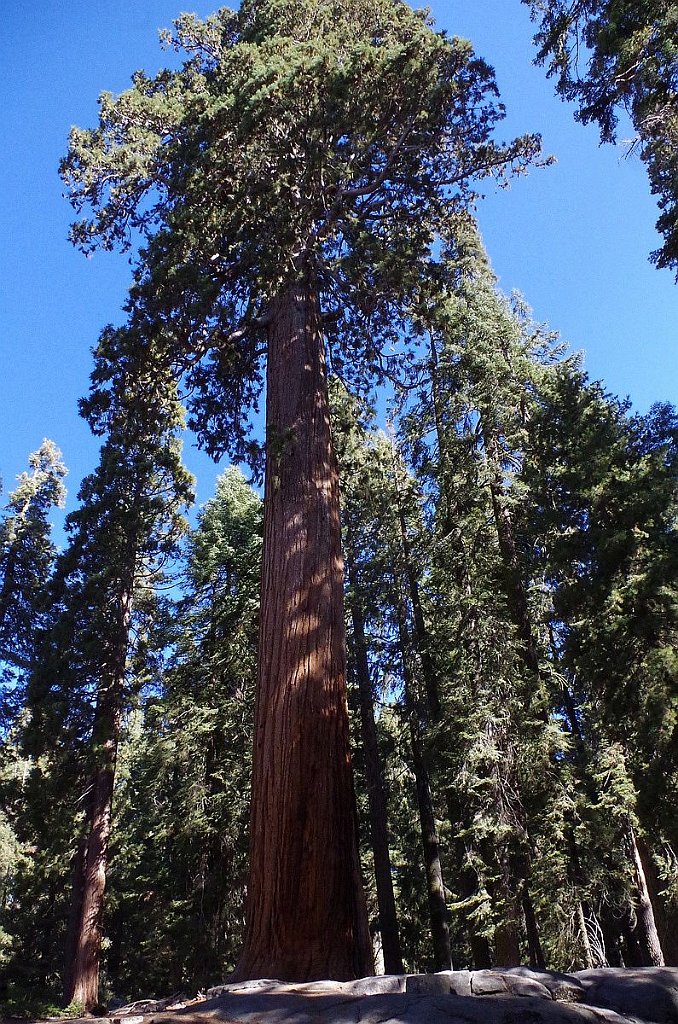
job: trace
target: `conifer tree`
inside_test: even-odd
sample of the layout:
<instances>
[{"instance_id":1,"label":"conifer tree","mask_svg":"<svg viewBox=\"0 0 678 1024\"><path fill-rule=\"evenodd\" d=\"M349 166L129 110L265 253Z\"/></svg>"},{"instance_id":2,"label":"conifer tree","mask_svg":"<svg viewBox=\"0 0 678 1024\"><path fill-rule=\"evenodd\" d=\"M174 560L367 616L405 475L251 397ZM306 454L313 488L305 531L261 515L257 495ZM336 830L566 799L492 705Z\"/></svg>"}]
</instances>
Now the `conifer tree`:
<instances>
[{"instance_id":1,"label":"conifer tree","mask_svg":"<svg viewBox=\"0 0 678 1024\"><path fill-rule=\"evenodd\" d=\"M354 644L365 645L368 624L390 634L388 655L381 649L379 656L381 674L388 679L387 662L393 675L386 684L398 700L404 728L407 766L413 780L414 816L419 820L413 831L417 834L431 941L423 963L436 969L449 969L451 962L448 914L434 798L429 769L427 725L432 715L426 704L432 688L426 678L427 648L420 647L416 629L417 612L421 617L420 628L424 628L422 609L412 600L413 554L405 537L413 496L399 453L384 435L369 432L356 420L356 407L346 395L338 404L342 417L336 416L342 460L340 464L346 511L347 552L351 584L359 590L349 594ZM418 958L414 950L407 950L408 959ZM369 664L369 652L363 652ZM377 652L371 651L373 663Z\"/></svg>"},{"instance_id":2,"label":"conifer tree","mask_svg":"<svg viewBox=\"0 0 678 1024\"><path fill-rule=\"evenodd\" d=\"M657 892L652 908L646 874L652 877L651 855L644 868L639 848L675 843L676 819L674 799L676 764L675 736L671 724L675 710L676 557L677 553L675 472L676 458L675 412L666 406L654 408L647 417L629 415L628 406L615 400L580 372L559 373L543 396L531 425L533 458L525 465L531 501L526 510L540 539L538 549L554 596L551 628L563 678L563 710L594 780L588 785L601 809L608 802L600 784L607 774L595 764L614 765L614 777L621 779L615 815L605 814L615 825L606 845L615 849L620 879L618 902L638 901L637 928L624 926L626 954L646 964L658 961L654 908L663 919L667 913ZM675 885L670 868L663 884L670 895ZM674 958L676 952L668 940L667 949ZM591 808L582 811L591 820Z\"/></svg>"},{"instance_id":3,"label":"conifer tree","mask_svg":"<svg viewBox=\"0 0 678 1024\"><path fill-rule=\"evenodd\" d=\"M521 0L530 6L532 18L540 24L534 40L538 48L537 63L547 64L547 74L557 80L557 91L563 98L579 103L575 117L583 123L598 122L602 142L617 141L618 120L622 112L628 114L637 133L634 143L647 166L652 194L657 195L661 213L656 227L664 237L664 245L652 254L652 260L660 267L678 268L677 188L678 160L678 11L672 0L548 0Z\"/></svg>"},{"instance_id":4,"label":"conifer tree","mask_svg":"<svg viewBox=\"0 0 678 1024\"><path fill-rule=\"evenodd\" d=\"M502 148L490 139L501 113L492 72L463 42L434 33L427 19L399 0L245 1L237 14L225 9L203 23L188 15L178 20L173 44L190 54L181 71L134 75L133 88L116 99L103 95L98 129L73 131L63 173L76 207L92 207L95 217L75 225L72 239L86 249L128 243L130 228L145 238L130 306L135 318L159 324L157 355L189 373L195 425L211 449L249 455L245 413L259 394L266 348L267 411L265 515L257 712L255 725L248 926L237 977L348 978L371 971L371 955L358 861L346 715L343 598L337 475L329 428L322 315L332 307L339 313L330 351L356 372L381 370L381 344L397 330L398 309L437 236L472 195L476 179L522 169L538 152L538 140L528 136Z\"/></svg>"},{"instance_id":5,"label":"conifer tree","mask_svg":"<svg viewBox=\"0 0 678 1024\"><path fill-rule=\"evenodd\" d=\"M30 455L30 469L19 477L19 485L10 495L0 529L0 664L4 663L8 671L27 670L31 665L44 594L53 565L56 552L50 537L49 513L55 507L63 507L65 491L62 481L66 473L61 454L53 442L46 439L38 450Z\"/></svg>"},{"instance_id":6,"label":"conifer tree","mask_svg":"<svg viewBox=\"0 0 678 1024\"><path fill-rule=\"evenodd\" d=\"M362 747L369 813L370 834L378 908L378 928L386 974L396 974L404 971L393 880L393 871L389 845L388 817L383 764L380 753L375 715L374 654L370 646L369 620L375 609L375 590L378 585L375 576L376 553L382 544L380 525L374 516L374 498L380 487L379 470L374 466L373 447L366 444L367 433L361 419L370 412L353 398L336 378L332 381L331 396L333 437L337 452L341 480L343 547L346 564L347 608L349 627L348 667L358 692L361 726Z\"/></svg>"},{"instance_id":7,"label":"conifer tree","mask_svg":"<svg viewBox=\"0 0 678 1024\"><path fill-rule=\"evenodd\" d=\"M200 512L197 528L188 535L181 581L183 596L169 606L163 631L168 652L158 686L148 694L122 754L122 772L116 798L111 886L113 903L108 918L107 974L116 991L188 991L214 983L235 967L243 935L251 755L261 548L261 500L233 466L219 477L215 494Z\"/></svg>"},{"instance_id":8,"label":"conifer tree","mask_svg":"<svg viewBox=\"0 0 678 1024\"><path fill-rule=\"evenodd\" d=\"M141 340L127 329L108 329L103 332L97 349L91 394L81 405L94 430L105 435L97 470L84 480L79 493L80 507L66 518L70 541L55 570L50 621L26 692L30 718L25 731L25 745L36 760L36 773L44 751L67 749L81 771L70 783L84 788L78 795L84 809L77 817L70 917L66 940L64 999L90 1009L97 1004L99 967L115 773L123 718L132 698L130 659L142 648L149 619L153 614L153 587L173 553L184 522L180 511L191 497L191 478L181 466L178 433L184 417L171 379L143 362Z\"/></svg>"},{"instance_id":9,"label":"conifer tree","mask_svg":"<svg viewBox=\"0 0 678 1024\"><path fill-rule=\"evenodd\" d=\"M431 608L438 609L432 629L442 640L433 652L439 663L438 675L455 683L443 696L449 736L456 730L466 743L447 745L448 777L459 780L447 791L448 809L456 836L458 902L473 912L469 940L479 964L487 963L488 909L494 914L494 962L515 964L521 961L523 932L533 966L544 966L544 956L534 904L537 893L547 891L536 860L550 861L549 877L559 860L561 880L565 857L556 850L564 826L557 798L559 783L552 758L561 744L550 722L549 667L538 645L538 607L529 595L532 566L523 554L530 542L515 516L521 505L521 466L526 440L525 426L550 354L547 339L527 321L522 311L499 296L487 258L472 222L467 222L431 269L431 291L423 290L415 315L425 338L418 399L402 420L411 454L423 482L428 478L432 504L431 527L434 537L428 581Z\"/></svg>"}]
</instances>

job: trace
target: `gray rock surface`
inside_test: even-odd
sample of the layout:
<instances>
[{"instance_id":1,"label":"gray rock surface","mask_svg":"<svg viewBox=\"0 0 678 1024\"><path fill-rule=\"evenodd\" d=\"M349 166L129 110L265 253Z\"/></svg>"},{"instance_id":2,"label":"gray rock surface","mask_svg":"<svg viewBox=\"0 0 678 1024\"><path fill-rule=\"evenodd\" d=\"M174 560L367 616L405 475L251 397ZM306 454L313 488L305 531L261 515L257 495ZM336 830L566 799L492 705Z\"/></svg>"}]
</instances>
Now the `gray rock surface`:
<instances>
[{"instance_id":1,"label":"gray rock surface","mask_svg":"<svg viewBox=\"0 0 678 1024\"><path fill-rule=\"evenodd\" d=\"M238 984L216 986L207 992L208 998L179 1010L145 1015L143 1024L678 1024L678 968L582 971L572 975L521 968L478 971L447 971L432 975L407 975L381 976L343 983L324 981L305 984L283 983L268 979ZM131 1024L122 1017L120 1024Z\"/></svg>"},{"instance_id":2,"label":"gray rock surface","mask_svg":"<svg viewBox=\"0 0 678 1024\"><path fill-rule=\"evenodd\" d=\"M603 1007L651 1020L655 1024L678 1024L678 969L665 967L628 969L609 968L577 972L574 976L584 987L586 1004L596 1007Z\"/></svg>"}]
</instances>

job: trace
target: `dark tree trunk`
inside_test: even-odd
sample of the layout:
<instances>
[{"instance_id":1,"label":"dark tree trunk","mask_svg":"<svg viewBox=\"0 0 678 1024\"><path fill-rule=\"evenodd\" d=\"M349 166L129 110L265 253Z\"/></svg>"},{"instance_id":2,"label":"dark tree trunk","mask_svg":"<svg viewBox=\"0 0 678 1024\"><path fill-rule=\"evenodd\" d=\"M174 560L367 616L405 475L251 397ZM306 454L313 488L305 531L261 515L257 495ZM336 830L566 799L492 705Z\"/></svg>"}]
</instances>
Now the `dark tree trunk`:
<instances>
[{"instance_id":1,"label":"dark tree trunk","mask_svg":"<svg viewBox=\"0 0 678 1024\"><path fill-rule=\"evenodd\" d=\"M414 632L426 695L429 715L434 722L439 721L442 713L437 676L430 651L430 645L420 597L418 574L415 566L408 534L398 481L398 467L394 465L394 473L398 503L398 515L401 538L403 566L407 580L414 627Z\"/></svg>"},{"instance_id":2,"label":"dark tree trunk","mask_svg":"<svg viewBox=\"0 0 678 1024\"><path fill-rule=\"evenodd\" d=\"M15 583L16 549L12 548L8 556L2 586L0 589L0 629L3 627L5 622L13 596L13 592ZM3 649L2 653L3 657L7 657L7 654Z\"/></svg>"},{"instance_id":3,"label":"dark tree trunk","mask_svg":"<svg viewBox=\"0 0 678 1024\"><path fill-rule=\"evenodd\" d=\"M388 840L387 813L382 768L378 750L373 701L365 636L364 614L358 598L354 596L351 603L351 614L355 659L355 677L358 685L362 733L369 806L371 840L373 852L379 916L379 924L386 974L398 974L404 971L401 952L396 907L392 882L390 854ZM353 575L348 557L349 576Z\"/></svg>"},{"instance_id":4,"label":"dark tree trunk","mask_svg":"<svg viewBox=\"0 0 678 1024\"><path fill-rule=\"evenodd\" d=\"M64 1001L67 1006L73 1001L89 1011L97 1005L105 889L108 865L108 848L111 829L112 806L123 699L124 673L128 636L131 596L126 594L122 615L124 633L121 637L111 676L101 684L97 701L92 740L95 767L91 778L84 838L78 853L75 867L71 917L72 927L64 979Z\"/></svg>"},{"instance_id":5,"label":"dark tree trunk","mask_svg":"<svg viewBox=\"0 0 678 1024\"><path fill-rule=\"evenodd\" d=\"M517 914L512 912L516 909L511 907L512 916L506 918L496 926L494 935L495 943L495 966L508 967L520 966L521 962Z\"/></svg>"},{"instance_id":6,"label":"dark tree trunk","mask_svg":"<svg viewBox=\"0 0 678 1024\"><path fill-rule=\"evenodd\" d=\"M446 791L447 814L453 837L452 843L456 864L456 883L462 900L476 900L479 888L478 873L469 865L464 841L458 837L459 831L465 827L465 814L456 792L451 788ZM473 921L467 921L468 939L475 969L489 969L492 965L492 953L490 943L486 936L477 934Z\"/></svg>"},{"instance_id":7,"label":"dark tree trunk","mask_svg":"<svg viewBox=\"0 0 678 1024\"><path fill-rule=\"evenodd\" d=\"M517 881L512 870L508 852L504 847L498 853L499 878L491 890L495 910L500 916L495 928L495 965L505 967L519 966L521 962L520 947L520 918L519 901L512 887Z\"/></svg>"},{"instance_id":8,"label":"dark tree trunk","mask_svg":"<svg viewBox=\"0 0 678 1024\"><path fill-rule=\"evenodd\" d=\"M544 970L546 966L544 955L540 940L538 926L531 898L527 893L523 898L522 903L528 947L530 966L534 969Z\"/></svg>"},{"instance_id":9,"label":"dark tree trunk","mask_svg":"<svg viewBox=\"0 0 678 1024\"><path fill-rule=\"evenodd\" d=\"M622 935L621 922L609 913L602 913L600 919L601 930L605 947L606 964L611 967L622 967L627 966L622 955L621 947L622 943Z\"/></svg>"},{"instance_id":10,"label":"dark tree trunk","mask_svg":"<svg viewBox=\"0 0 678 1024\"><path fill-rule=\"evenodd\" d=\"M298 981L326 978L345 980L373 973L372 954L358 853L356 812L350 758L346 695L343 584L337 470L331 439L324 360L317 296L308 277L284 289L271 305L268 335L267 392L267 451L258 676L254 740L247 925L243 951L234 978L270 977Z\"/></svg>"},{"instance_id":11,"label":"dark tree trunk","mask_svg":"<svg viewBox=\"0 0 678 1024\"><path fill-rule=\"evenodd\" d=\"M87 861L87 854L90 826L88 814L84 823L74 858L71 880L71 896L65 946L64 963L64 997L66 998L71 985L71 975L73 968L78 940L81 927L82 911L85 887L85 877ZM66 1005L71 1000L67 998Z\"/></svg>"},{"instance_id":12,"label":"dark tree trunk","mask_svg":"<svg viewBox=\"0 0 678 1024\"><path fill-rule=\"evenodd\" d=\"M633 968L637 968L645 966L643 952L640 944L638 940L637 923L635 916L630 905L626 910L621 920L620 926L623 943L623 958L624 962L623 966Z\"/></svg>"},{"instance_id":13,"label":"dark tree trunk","mask_svg":"<svg viewBox=\"0 0 678 1024\"><path fill-rule=\"evenodd\" d=\"M400 599L396 608L403 668L405 707L411 740L412 763L420 822L422 847L427 884L428 903L435 969L439 971L451 969L451 952L448 916L437 831L428 771L424 759L420 720L414 700L412 675L409 659L409 640L403 603Z\"/></svg>"}]
</instances>

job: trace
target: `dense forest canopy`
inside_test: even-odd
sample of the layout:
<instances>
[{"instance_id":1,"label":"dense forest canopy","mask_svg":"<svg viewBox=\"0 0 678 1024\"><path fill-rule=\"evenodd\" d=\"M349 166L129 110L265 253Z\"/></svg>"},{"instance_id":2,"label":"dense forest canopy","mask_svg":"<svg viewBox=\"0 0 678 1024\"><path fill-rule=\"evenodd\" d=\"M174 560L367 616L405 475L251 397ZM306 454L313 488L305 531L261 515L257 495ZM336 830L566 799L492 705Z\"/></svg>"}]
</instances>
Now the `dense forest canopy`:
<instances>
[{"instance_id":1,"label":"dense forest canopy","mask_svg":"<svg viewBox=\"0 0 678 1024\"><path fill-rule=\"evenodd\" d=\"M137 71L127 92L101 95L97 127L73 130L60 170L78 216L70 235L77 248L132 250L133 277L121 325L101 330L82 414L101 443L99 464L81 485L62 552L50 540L50 512L63 501L63 456L45 440L7 501L0 529L0 664L4 681L0 765L0 966L8 1006L19 1007L27 991L90 1010L110 999L193 988L224 978L347 979L372 973L528 964L539 967L678 964L678 664L677 415L667 403L640 414L605 390L516 297L501 294L473 214L482 185L550 163L532 133L504 143L497 135L504 113L492 70L465 41L436 31L430 17L399 0L244 0L239 10L179 17L166 39L179 61L153 76ZM650 111L669 110L676 97L665 4L646 33L633 3L562 5L532 4L541 18L539 57L560 73L559 86L612 139L616 105L629 103L665 213L659 265L673 265L670 220L676 199L658 133L645 137ZM194 481L181 462L187 419L201 445L264 478L263 498L233 465L190 525ZM629 32L640 72L631 87L591 98L604 73L603 42L627 56ZM568 39L582 32L593 54L586 81L569 61Z\"/></svg>"}]
</instances>

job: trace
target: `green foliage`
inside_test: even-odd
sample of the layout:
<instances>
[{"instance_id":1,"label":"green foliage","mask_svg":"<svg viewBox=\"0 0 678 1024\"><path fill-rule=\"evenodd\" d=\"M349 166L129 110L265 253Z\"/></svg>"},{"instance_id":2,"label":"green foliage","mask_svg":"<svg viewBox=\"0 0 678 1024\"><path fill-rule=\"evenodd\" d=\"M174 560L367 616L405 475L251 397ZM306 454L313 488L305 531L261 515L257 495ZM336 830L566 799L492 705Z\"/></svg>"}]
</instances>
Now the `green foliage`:
<instances>
[{"instance_id":1,"label":"green foliage","mask_svg":"<svg viewBox=\"0 0 678 1024\"><path fill-rule=\"evenodd\" d=\"M67 472L60 453L53 442L46 439L38 450L30 456L29 471L20 475L17 488L10 495L0 527L0 675L3 691L0 719L3 728L7 728L15 687L34 659L36 641L44 611L45 594L56 552L50 537L51 527L47 518L54 507L63 507L66 492L62 481Z\"/></svg>"},{"instance_id":2,"label":"green foliage","mask_svg":"<svg viewBox=\"0 0 678 1024\"><path fill-rule=\"evenodd\" d=\"M76 209L94 215L73 225L72 240L83 249L130 245L138 232L143 243L129 305L135 322L154 325L156 353L187 373L193 424L211 452L227 450L236 460L257 460L258 447L249 431L248 412L256 406L263 381L261 332L270 300L306 265L312 269L322 306L339 312L331 340L333 362L366 382L383 374L382 346L395 338L404 299L411 292L433 244L463 206L474 199L477 181L521 171L539 155L539 139L530 135L500 146L491 137L503 115L491 69L473 54L468 43L433 32L426 16L398 0L277 4L258 0L234 13L224 9L205 22L183 15L165 41L189 56L179 72L163 71L153 79L137 72L131 89L117 98L102 96L98 128L73 131L61 171Z\"/></svg>"},{"instance_id":3,"label":"green foliage","mask_svg":"<svg viewBox=\"0 0 678 1024\"><path fill-rule=\"evenodd\" d=\"M107 918L107 976L114 991L123 998L140 992L191 990L213 983L232 970L242 937L255 668L261 547L261 501L237 469L230 469L218 479L216 496L201 510L198 528L189 536L182 599L167 611L167 638L174 649L159 691L150 695L141 712L130 721L122 755L116 798L115 836L111 880L112 896Z\"/></svg>"},{"instance_id":4,"label":"green foliage","mask_svg":"<svg viewBox=\"0 0 678 1024\"><path fill-rule=\"evenodd\" d=\"M503 114L491 70L460 40L434 33L428 16L397 0L245 0L238 12L181 16L164 40L187 58L179 70L135 75L127 93L101 96L98 128L73 130L62 172L80 215L71 237L84 250L140 245L124 328L103 330L83 414L103 441L99 468L82 483L79 508L68 517L69 545L53 569L46 514L60 500L62 468L54 446L43 446L12 496L0 532L0 654L15 675L30 666L29 682L5 744L0 775L0 967L14 979L7 1005L15 1009L23 991L55 992L66 936L70 879L87 812L83 797L103 749L96 718L112 662L124 665L116 710L120 730L104 945L105 990L125 999L214 984L234 966L242 937L261 546L261 501L238 470L229 469L181 547L192 483L180 463L183 388L200 438L211 449L259 464L250 421L262 388L268 305L305 267L317 289L333 380L333 432L340 463L348 600L363 612L389 818L389 841L406 966L415 972L433 967L416 782L430 785L457 966L496 962L501 938L511 931L523 958L539 955L527 925L533 911L548 967L584 965L581 917L604 924L615 944L637 891L628 838L634 829L653 848L667 909L676 908L677 659L676 421L668 406L638 417L589 380L516 298L501 296L468 209L483 178L523 170L539 153L533 136L500 147L492 135ZM618 105L628 105L667 218L672 216L674 5L529 0L542 15L541 60L551 59L563 95L579 100L581 120L599 120L604 139L614 138ZM388 436L375 430L372 410L356 397L387 378L410 386L396 389ZM580 77L569 47L580 28L591 51L588 72ZM356 757L359 806L368 807L359 748ZM677 260L668 219L665 246L659 265ZM356 638L349 625L349 669L356 660Z\"/></svg>"},{"instance_id":5,"label":"green foliage","mask_svg":"<svg viewBox=\"0 0 678 1024\"><path fill-rule=\"evenodd\" d=\"M662 212L656 226L666 241L651 257L657 266L678 268L678 231L676 227L678 158L678 11L673 0L580 0L574 4L567 0L522 0L530 6L533 19L540 22L535 41L538 48L537 62L548 65L548 75L557 77L557 90L564 98L578 102L577 119L585 123L598 122L603 142L616 142L620 110L628 114L635 130L641 158L647 165L651 189Z\"/></svg>"}]
</instances>

